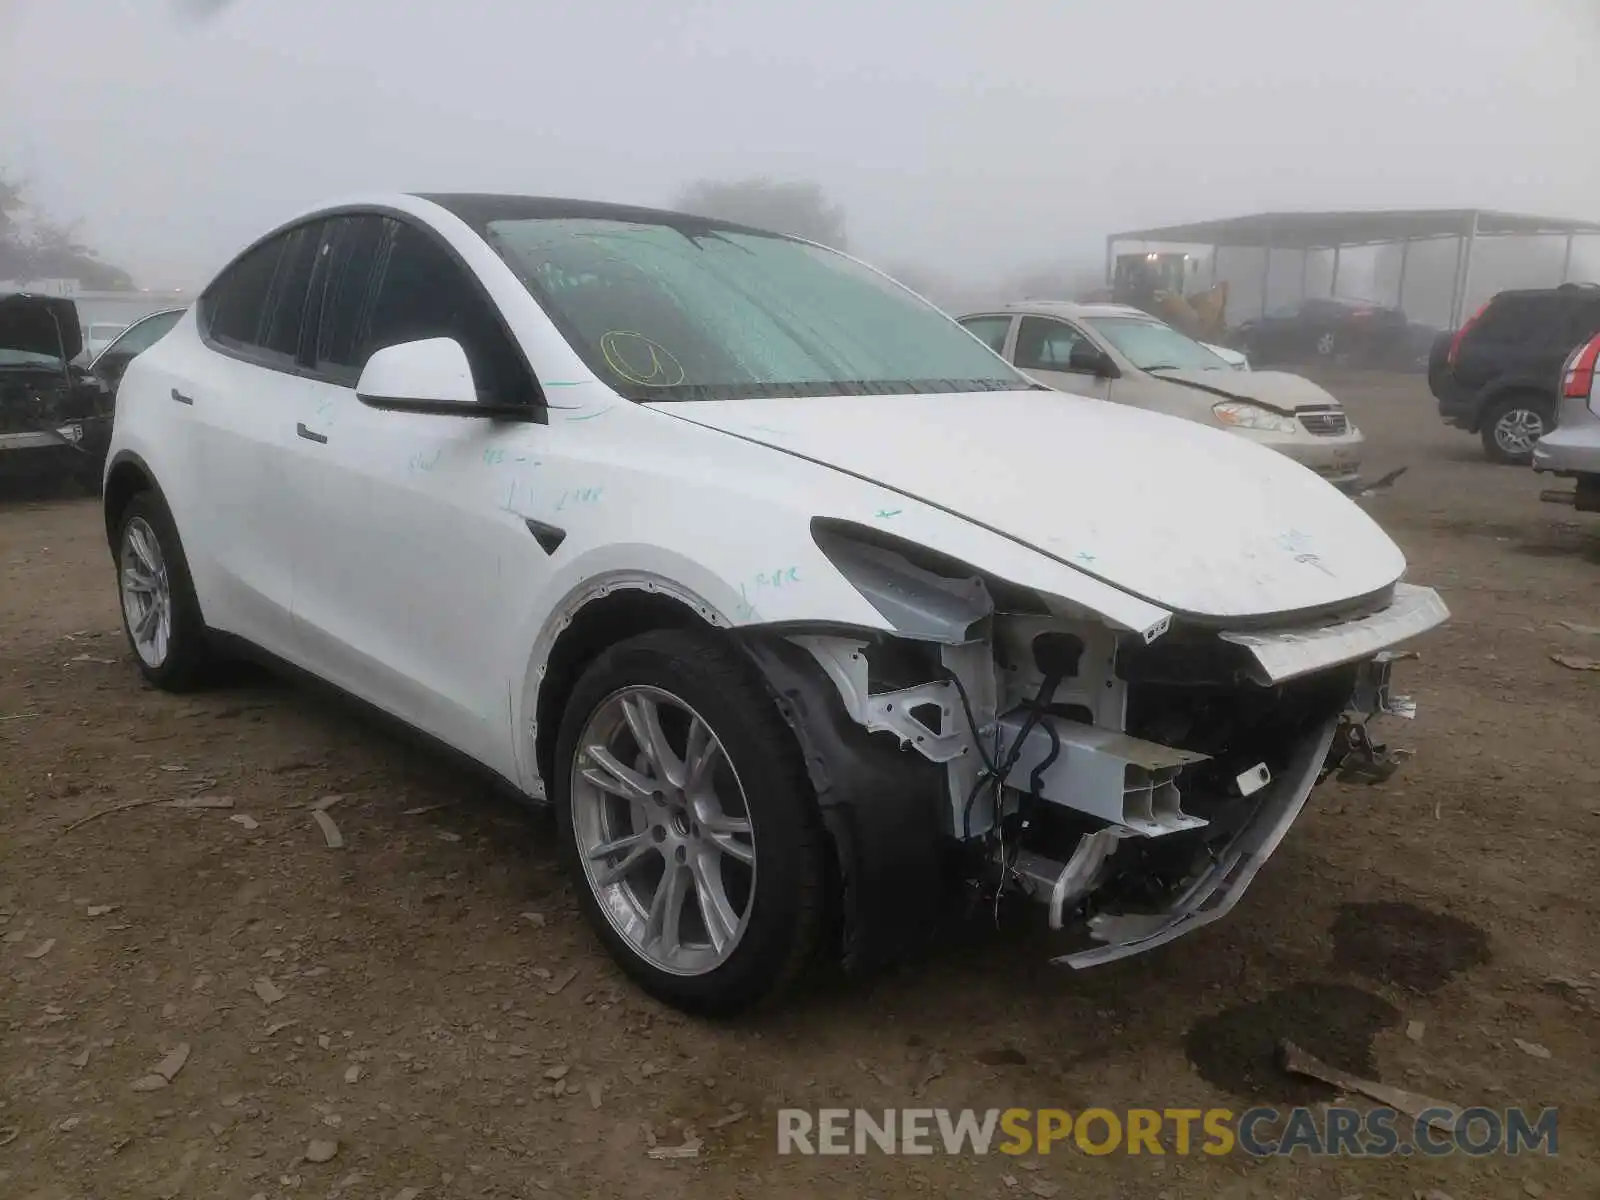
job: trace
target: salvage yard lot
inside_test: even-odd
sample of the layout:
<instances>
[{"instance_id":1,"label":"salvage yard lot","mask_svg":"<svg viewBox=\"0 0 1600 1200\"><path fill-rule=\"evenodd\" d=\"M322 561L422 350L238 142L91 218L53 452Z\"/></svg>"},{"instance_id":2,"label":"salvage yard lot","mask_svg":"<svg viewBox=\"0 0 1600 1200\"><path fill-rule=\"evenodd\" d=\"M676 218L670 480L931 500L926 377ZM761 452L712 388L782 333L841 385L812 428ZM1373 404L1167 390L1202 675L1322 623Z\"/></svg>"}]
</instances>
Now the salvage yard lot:
<instances>
[{"instance_id":1,"label":"salvage yard lot","mask_svg":"<svg viewBox=\"0 0 1600 1200\"><path fill-rule=\"evenodd\" d=\"M823 977L779 1011L726 1027L695 1022L643 998L612 967L582 924L555 861L551 823L487 792L478 779L335 701L253 672L197 697L170 697L143 686L122 639L98 505L86 500L0 499L0 1197L391 1197L407 1186L430 1196L990 1196L1408 1198L1435 1188L1454 1198L1600 1195L1600 959L1595 952L1600 913L1600 674L1558 666L1552 654L1599 657L1600 520L1540 503L1535 475L1484 463L1476 439L1442 429L1417 378L1329 379L1369 438L1371 474L1410 465L1391 493L1366 503L1409 555L1412 578L1439 588L1454 615L1400 670L1421 715L1384 729L1417 756L1379 788L1324 786L1231 918L1165 949L1081 974L1046 964L1054 945L1025 912L998 934L981 913L933 958L864 985ZM778 1157L775 1110L784 1107L1245 1107L1327 1101L1332 1093L1276 1071L1271 1052L1283 1037L1346 1069L1459 1104L1561 1108L1559 1157L1333 1160L1085 1155L1066 1145L1043 1157ZM704 1143L696 1159L661 1161L648 1150L684 1143L689 1130ZM345 845L332 849L308 807L324 798ZM232 806L181 808L155 802L200 796Z\"/></svg>"}]
</instances>

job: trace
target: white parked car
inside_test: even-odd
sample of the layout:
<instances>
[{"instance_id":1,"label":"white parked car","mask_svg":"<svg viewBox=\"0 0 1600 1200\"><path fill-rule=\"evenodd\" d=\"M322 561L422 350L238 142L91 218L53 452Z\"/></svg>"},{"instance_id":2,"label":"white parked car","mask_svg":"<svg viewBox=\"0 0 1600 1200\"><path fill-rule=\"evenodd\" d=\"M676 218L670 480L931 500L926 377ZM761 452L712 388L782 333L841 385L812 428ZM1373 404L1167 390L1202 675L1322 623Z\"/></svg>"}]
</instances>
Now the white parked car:
<instances>
[{"instance_id":1,"label":"white parked car","mask_svg":"<svg viewBox=\"0 0 1600 1200\"><path fill-rule=\"evenodd\" d=\"M120 389L104 501L128 637L142 672L160 688L195 687L215 655L244 645L315 674L478 762L531 800L551 802L584 911L613 956L649 992L691 1011L733 1011L777 992L819 949L870 965L916 942L955 871L988 891L1033 896L1088 946L1064 959L1079 967L1156 946L1228 912L1328 769L1380 773L1386 761L1364 721L1407 705L1388 694L1391 646L1446 617L1434 591L1404 582L1402 553L1359 507L1292 462L1227 432L1037 388L933 307L854 259L806 242L676 213L518 197L390 195L346 203L298 217L241 253L167 335L131 362Z\"/></svg>"},{"instance_id":2,"label":"white parked car","mask_svg":"<svg viewBox=\"0 0 1600 1200\"><path fill-rule=\"evenodd\" d=\"M83 341L85 358L92 360L113 343L128 327L127 323L107 322L95 322L88 325Z\"/></svg>"}]
</instances>

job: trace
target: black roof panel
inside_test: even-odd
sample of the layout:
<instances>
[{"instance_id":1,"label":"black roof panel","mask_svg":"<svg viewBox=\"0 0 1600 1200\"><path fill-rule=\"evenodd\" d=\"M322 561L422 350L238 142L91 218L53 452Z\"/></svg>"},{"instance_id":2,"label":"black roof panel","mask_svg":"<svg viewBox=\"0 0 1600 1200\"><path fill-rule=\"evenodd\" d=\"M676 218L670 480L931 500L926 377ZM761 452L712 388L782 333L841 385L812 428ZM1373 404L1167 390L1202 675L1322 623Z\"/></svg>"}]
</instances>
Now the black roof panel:
<instances>
[{"instance_id":1,"label":"black roof panel","mask_svg":"<svg viewBox=\"0 0 1600 1200\"><path fill-rule=\"evenodd\" d=\"M663 225L687 231L717 230L780 237L784 235L734 222L668 210L588 200L495 193L415 193L417 197L443 207L480 232L491 222L499 220L572 219L612 220L629 223Z\"/></svg>"}]
</instances>

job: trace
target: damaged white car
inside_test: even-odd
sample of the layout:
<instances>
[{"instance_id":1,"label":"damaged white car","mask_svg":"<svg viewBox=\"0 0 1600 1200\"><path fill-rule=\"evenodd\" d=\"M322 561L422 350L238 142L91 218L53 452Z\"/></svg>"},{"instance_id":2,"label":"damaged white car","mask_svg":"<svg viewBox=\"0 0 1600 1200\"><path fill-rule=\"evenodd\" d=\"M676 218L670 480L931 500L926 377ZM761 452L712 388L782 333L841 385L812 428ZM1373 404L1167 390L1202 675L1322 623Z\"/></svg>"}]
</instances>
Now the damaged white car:
<instances>
[{"instance_id":1,"label":"damaged white car","mask_svg":"<svg viewBox=\"0 0 1600 1200\"><path fill-rule=\"evenodd\" d=\"M855 259L794 239L679 214L522 197L390 195L309 212L259 240L223 271L172 331L132 363L120 388L104 508L129 642L147 678L171 690L195 686L218 655L249 648L319 676L484 766L529 799L551 802L585 912L618 963L655 996L694 1012L731 1012L771 996L820 952L870 966L917 944L951 885L1038 900L1078 967L1157 946L1228 912L1328 771L1381 777L1393 759L1366 731L1367 718L1410 708L1389 691L1393 646L1446 618L1435 592L1403 581L1403 555L1362 510L1308 470L1226 431L1034 386L947 317Z\"/></svg>"}]
</instances>

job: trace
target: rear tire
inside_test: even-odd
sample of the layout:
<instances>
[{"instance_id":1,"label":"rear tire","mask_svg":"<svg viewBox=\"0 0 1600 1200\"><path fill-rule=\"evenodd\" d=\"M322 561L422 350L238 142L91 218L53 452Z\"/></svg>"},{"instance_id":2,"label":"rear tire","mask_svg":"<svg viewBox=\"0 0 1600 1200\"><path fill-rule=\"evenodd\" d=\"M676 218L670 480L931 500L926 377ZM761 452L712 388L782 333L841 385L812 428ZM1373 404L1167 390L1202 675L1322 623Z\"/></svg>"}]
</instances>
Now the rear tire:
<instances>
[{"instance_id":1,"label":"rear tire","mask_svg":"<svg viewBox=\"0 0 1600 1200\"><path fill-rule=\"evenodd\" d=\"M1551 427L1551 405L1547 398L1531 391L1513 394L1492 402L1484 412L1480 432L1486 456L1493 462L1511 465L1528 465L1532 460L1533 446Z\"/></svg>"},{"instance_id":2,"label":"rear tire","mask_svg":"<svg viewBox=\"0 0 1600 1200\"><path fill-rule=\"evenodd\" d=\"M203 684L209 666L206 631L179 536L168 509L154 492L144 491L135 494L124 507L117 524L116 559L124 631L142 674L153 686L169 692L187 692Z\"/></svg>"},{"instance_id":3,"label":"rear tire","mask_svg":"<svg viewBox=\"0 0 1600 1200\"><path fill-rule=\"evenodd\" d=\"M562 851L585 915L615 961L644 991L670 1005L696 1015L728 1016L771 1000L796 978L815 956L824 917L825 834L796 739L746 660L706 631L664 630L640 635L604 651L582 675L567 702L558 737L552 792ZM645 750L653 729L663 735L653 751Z\"/></svg>"}]
</instances>

